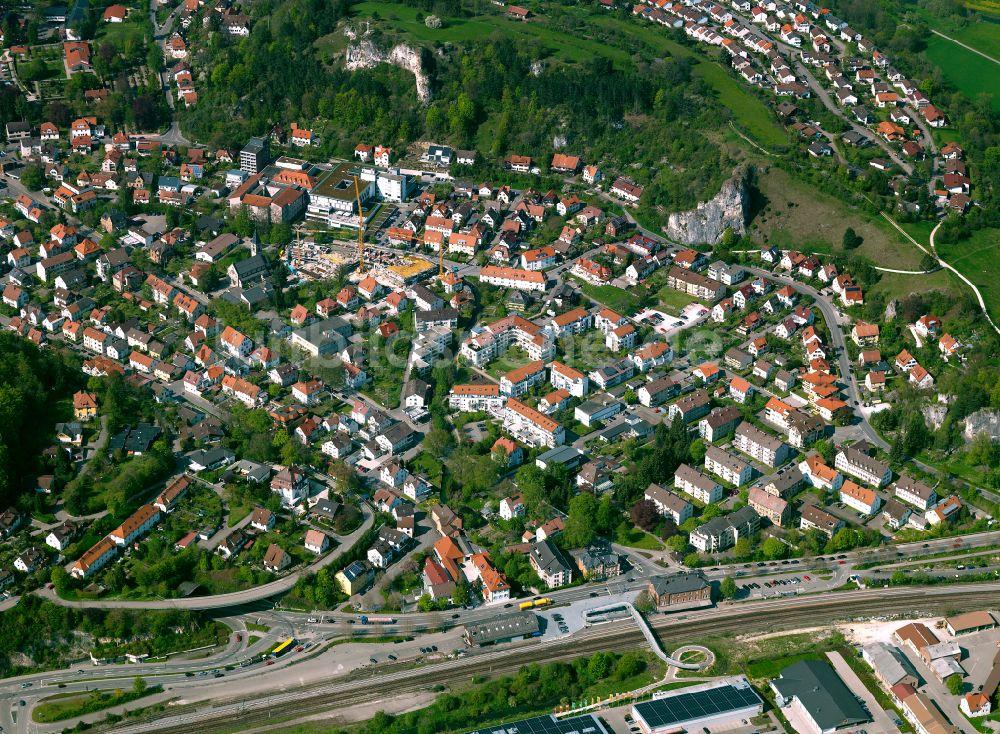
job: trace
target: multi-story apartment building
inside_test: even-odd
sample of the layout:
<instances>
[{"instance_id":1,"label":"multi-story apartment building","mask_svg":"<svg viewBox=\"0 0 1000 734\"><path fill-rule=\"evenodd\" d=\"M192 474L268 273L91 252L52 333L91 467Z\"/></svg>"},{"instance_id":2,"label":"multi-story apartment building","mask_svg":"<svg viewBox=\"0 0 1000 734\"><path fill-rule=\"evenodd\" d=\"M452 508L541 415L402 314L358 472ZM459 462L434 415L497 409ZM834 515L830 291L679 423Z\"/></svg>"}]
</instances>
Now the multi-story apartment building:
<instances>
[{"instance_id":1,"label":"multi-story apartment building","mask_svg":"<svg viewBox=\"0 0 1000 734\"><path fill-rule=\"evenodd\" d=\"M503 427L516 438L531 446L547 446L551 448L563 444L565 440L564 427L554 420L514 398L508 398L503 415Z\"/></svg>"},{"instance_id":2,"label":"multi-story apartment building","mask_svg":"<svg viewBox=\"0 0 1000 734\"><path fill-rule=\"evenodd\" d=\"M532 360L550 361L555 355L555 339L550 329L533 323L520 316L513 315L501 319L484 327L476 327L468 338L464 340L460 348L460 355L477 367L481 368L503 353L511 346L520 347Z\"/></svg>"},{"instance_id":3,"label":"multi-story apartment building","mask_svg":"<svg viewBox=\"0 0 1000 734\"><path fill-rule=\"evenodd\" d=\"M716 502L722 499L724 493L723 488L720 484L687 464L681 464L674 473L674 487L706 504Z\"/></svg>"},{"instance_id":4,"label":"multi-story apartment building","mask_svg":"<svg viewBox=\"0 0 1000 734\"><path fill-rule=\"evenodd\" d=\"M481 384L472 384L454 385L449 392L449 408L461 412L471 412L486 411L492 413L498 413L503 407L506 401L506 397L501 395L498 386L494 384L485 383Z\"/></svg>"},{"instance_id":5,"label":"multi-story apartment building","mask_svg":"<svg viewBox=\"0 0 1000 734\"><path fill-rule=\"evenodd\" d=\"M653 502L659 514L671 518L676 525L680 525L693 515L693 505L676 493L664 488L657 484L650 484L644 495L644 499Z\"/></svg>"},{"instance_id":6,"label":"multi-story apartment building","mask_svg":"<svg viewBox=\"0 0 1000 734\"><path fill-rule=\"evenodd\" d=\"M714 518L694 530L689 537L690 544L701 552L717 552L725 550L731 547L741 538L750 538L759 528L760 517L754 509L748 505L728 515Z\"/></svg>"},{"instance_id":7,"label":"multi-story apartment building","mask_svg":"<svg viewBox=\"0 0 1000 734\"><path fill-rule=\"evenodd\" d=\"M788 459L792 453L792 449L781 440L766 433L749 423L745 422L736 428L733 445L756 460L772 467L778 466Z\"/></svg>"},{"instance_id":8,"label":"multi-story apartment building","mask_svg":"<svg viewBox=\"0 0 1000 734\"><path fill-rule=\"evenodd\" d=\"M842 520L812 504L807 504L802 506L800 513L800 528L804 530L815 529L825 534L827 537L831 538L845 525Z\"/></svg>"},{"instance_id":9,"label":"multi-story apartment building","mask_svg":"<svg viewBox=\"0 0 1000 734\"><path fill-rule=\"evenodd\" d=\"M502 395L517 397L523 395L535 386L544 383L546 379L546 369L544 361L538 360L506 373L501 377L499 390Z\"/></svg>"},{"instance_id":10,"label":"multi-story apartment building","mask_svg":"<svg viewBox=\"0 0 1000 734\"><path fill-rule=\"evenodd\" d=\"M748 494L748 505L754 509L760 516L769 519L774 525L782 526L788 522L791 514L788 502L780 497L767 492L759 487L752 487Z\"/></svg>"},{"instance_id":11,"label":"multi-story apartment building","mask_svg":"<svg viewBox=\"0 0 1000 734\"><path fill-rule=\"evenodd\" d=\"M912 478L902 473L895 484L895 495L902 500L911 504L925 511L937 504L938 498L936 490L923 483Z\"/></svg>"},{"instance_id":12,"label":"multi-story apartment building","mask_svg":"<svg viewBox=\"0 0 1000 734\"><path fill-rule=\"evenodd\" d=\"M892 472L888 464L873 457L853 446L852 446L840 449L837 454L835 460L835 467L839 470L873 486L882 487L888 484L892 477Z\"/></svg>"},{"instance_id":13,"label":"multi-story apartment building","mask_svg":"<svg viewBox=\"0 0 1000 734\"><path fill-rule=\"evenodd\" d=\"M878 511L882 504L881 499L876 491L861 486L847 479L841 486L839 496L841 502L865 516L872 515Z\"/></svg>"},{"instance_id":14,"label":"multi-story apartment building","mask_svg":"<svg viewBox=\"0 0 1000 734\"><path fill-rule=\"evenodd\" d=\"M720 477L725 481L736 486L741 486L749 482L753 475L752 465L737 456L716 446L708 446L705 455L705 466L706 470Z\"/></svg>"},{"instance_id":15,"label":"multi-story apartment building","mask_svg":"<svg viewBox=\"0 0 1000 734\"><path fill-rule=\"evenodd\" d=\"M696 298L712 302L719 300L725 295L726 289L725 285L718 281L701 275L681 267L674 266L670 271L667 278L667 286L673 289L678 290Z\"/></svg>"},{"instance_id":16,"label":"multi-story apartment building","mask_svg":"<svg viewBox=\"0 0 1000 734\"><path fill-rule=\"evenodd\" d=\"M554 388L566 390L572 396L583 398L587 393L589 388L589 379L587 375L559 361L553 361L550 366L549 375L550 382Z\"/></svg>"}]
</instances>

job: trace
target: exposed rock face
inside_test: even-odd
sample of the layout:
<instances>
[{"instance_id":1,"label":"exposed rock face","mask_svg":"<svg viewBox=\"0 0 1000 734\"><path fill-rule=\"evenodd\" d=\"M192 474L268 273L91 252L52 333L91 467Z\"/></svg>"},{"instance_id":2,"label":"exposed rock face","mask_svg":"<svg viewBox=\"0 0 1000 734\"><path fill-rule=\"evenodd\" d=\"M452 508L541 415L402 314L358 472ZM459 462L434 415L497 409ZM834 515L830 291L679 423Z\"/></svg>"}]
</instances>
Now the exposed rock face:
<instances>
[{"instance_id":1,"label":"exposed rock face","mask_svg":"<svg viewBox=\"0 0 1000 734\"><path fill-rule=\"evenodd\" d=\"M696 209L685 212L671 214L665 232L668 237L676 242L684 244L714 244L718 242L727 228L732 229L734 233L742 235L746 230L747 213L749 205L749 186L750 170L740 169L722 187L719 193L712 199L706 202L699 203Z\"/></svg>"},{"instance_id":2,"label":"exposed rock face","mask_svg":"<svg viewBox=\"0 0 1000 734\"><path fill-rule=\"evenodd\" d=\"M415 76L417 95L421 102L427 102L430 98L430 90L428 77L423 70L419 50L404 44L398 44L387 52L378 48L370 40L364 39L359 42L348 46L346 50L345 69L352 70L371 68L382 63L392 64L410 72Z\"/></svg>"},{"instance_id":3,"label":"exposed rock face","mask_svg":"<svg viewBox=\"0 0 1000 734\"><path fill-rule=\"evenodd\" d=\"M964 422L964 429L963 433L965 440L970 442L980 433L985 433L994 441L1000 440L1000 411L988 409L981 409L967 416Z\"/></svg>"}]
</instances>

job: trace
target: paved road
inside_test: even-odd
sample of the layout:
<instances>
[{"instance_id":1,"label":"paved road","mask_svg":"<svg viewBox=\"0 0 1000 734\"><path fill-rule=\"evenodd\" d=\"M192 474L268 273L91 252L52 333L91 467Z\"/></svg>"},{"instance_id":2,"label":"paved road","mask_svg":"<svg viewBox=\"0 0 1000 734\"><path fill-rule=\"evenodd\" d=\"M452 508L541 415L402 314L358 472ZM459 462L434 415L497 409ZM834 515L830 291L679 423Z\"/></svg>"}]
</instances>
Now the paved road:
<instances>
[{"instance_id":1,"label":"paved road","mask_svg":"<svg viewBox=\"0 0 1000 734\"><path fill-rule=\"evenodd\" d=\"M903 170L909 175L913 170L911 165L902 160L889 144L867 127L861 124L847 114L840 105L833 100L824 86L816 79L811 70L801 63L799 55L800 50L781 40L779 36L766 33L744 16L732 10L734 16L739 16L757 37L771 42L783 51L790 64L794 66L797 74L806 81L812 92L816 94L827 109L842 120L854 130L879 147ZM831 135L826 136L832 140Z\"/></svg>"},{"instance_id":2,"label":"paved road","mask_svg":"<svg viewBox=\"0 0 1000 734\"><path fill-rule=\"evenodd\" d=\"M247 700L241 690L245 684L240 679L220 681L210 709L169 715L156 721L118 727L117 734L138 734L181 726L197 729L198 723L208 716L228 715L237 719L244 714L323 697L330 709L359 704L356 698L345 704L343 697L356 693L360 696L385 700L388 691L401 691L418 679L422 688L471 665L483 670L485 663L495 673L517 668L526 663L574 655L581 645L600 646L602 640L627 630L634 623L626 620L583 631L571 637L543 644L535 641L475 651L467 657L420 665L417 669L373 668L371 677L356 677L352 680L330 679L328 665L320 681L310 682L299 677L297 668L290 668L284 676L276 675L266 697ZM914 590L894 588L840 593L834 599L818 597L789 597L727 605L694 613L655 617L652 621L662 637L674 629L709 619L728 626L739 625L746 630L770 628L770 619L779 614L807 617L814 623L825 624L857 614L856 609L869 609L873 599L880 602L880 613L913 614ZM964 599L982 599L984 593L1000 590L1000 583L927 589L924 603L935 608ZM172 687L180 695L193 684L182 684Z\"/></svg>"},{"instance_id":3,"label":"paved road","mask_svg":"<svg viewBox=\"0 0 1000 734\"><path fill-rule=\"evenodd\" d=\"M847 320L827 297L814 288L790 277L775 274L771 271L749 265L746 270L756 275L766 277L790 286L797 291L813 298L816 306L820 311L830 331L832 344L837 354L838 369L846 385L847 400L852 410L860 419L859 427L869 441L886 451L890 448L868 421L867 417L860 411L860 392L857 381L850 359L842 326L846 324Z\"/></svg>"},{"instance_id":4,"label":"paved road","mask_svg":"<svg viewBox=\"0 0 1000 734\"><path fill-rule=\"evenodd\" d=\"M338 558L342 551L352 546L374 523L374 513L366 506L362 504L361 509L364 519L361 525L348 536L337 539L341 542L336 549L322 558L302 569L270 583L237 592L200 597L146 601L103 600L91 601L66 600L59 597L54 591L47 588L40 589L34 592L62 606L79 607L141 609L179 609L198 610L221 609L257 602L286 593L292 588L301 576L314 572L330 564Z\"/></svg>"}]
</instances>

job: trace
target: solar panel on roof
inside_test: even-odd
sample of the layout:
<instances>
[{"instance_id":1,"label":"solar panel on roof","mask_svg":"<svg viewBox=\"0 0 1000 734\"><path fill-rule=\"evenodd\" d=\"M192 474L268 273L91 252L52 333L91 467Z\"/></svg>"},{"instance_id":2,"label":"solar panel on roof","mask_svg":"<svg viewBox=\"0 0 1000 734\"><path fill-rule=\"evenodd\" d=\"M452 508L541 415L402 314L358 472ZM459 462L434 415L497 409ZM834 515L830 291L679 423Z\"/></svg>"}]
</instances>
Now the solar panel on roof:
<instances>
[{"instance_id":1,"label":"solar panel on roof","mask_svg":"<svg viewBox=\"0 0 1000 734\"><path fill-rule=\"evenodd\" d=\"M655 729L736 711L746 708L759 705L762 701L750 686L736 686L727 684L722 686L698 691L682 693L638 704L634 708L650 727Z\"/></svg>"},{"instance_id":2,"label":"solar panel on roof","mask_svg":"<svg viewBox=\"0 0 1000 734\"><path fill-rule=\"evenodd\" d=\"M581 715L558 720L550 715L540 716L471 731L467 734L607 734L606 729L590 714Z\"/></svg>"}]
</instances>

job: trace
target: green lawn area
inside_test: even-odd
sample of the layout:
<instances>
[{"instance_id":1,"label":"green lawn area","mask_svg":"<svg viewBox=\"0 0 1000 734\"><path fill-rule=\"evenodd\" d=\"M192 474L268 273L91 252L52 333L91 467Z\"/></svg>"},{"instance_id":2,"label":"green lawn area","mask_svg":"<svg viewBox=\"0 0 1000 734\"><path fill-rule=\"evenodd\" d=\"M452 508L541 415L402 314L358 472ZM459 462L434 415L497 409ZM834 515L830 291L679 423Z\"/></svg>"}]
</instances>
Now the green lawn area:
<instances>
[{"instance_id":1,"label":"green lawn area","mask_svg":"<svg viewBox=\"0 0 1000 734\"><path fill-rule=\"evenodd\" d=\"M947 291L957 293L969 289L954 274L944 270L939 270L928 274L912 275L883 272L878 283L871 288L872 292L884 294L887 301L896 298L901 298L915 291L924 292L935 290Z\"/></svg>"},{"instance_id":2,"label":"green lawn area","mask_svg":"<svg viewBox=\"0 0 1000 734\"><path fill-rule=\"evenodd\" d=\"M970 238L955 244L936 243L940 256L973 282L980 290L992 317L996 320L1000 317L1000 284L996 276L1000 269L1000 249L996 246L1000 239L1000 229L993 228L976 230Z\"/></svg>"},{"instance_id":3,"label":"green lawn area","mask_svg":"<svg viewBox=\"0 0 1000 734\"><path fill-rule=\"evenodd\" d=\"M132 19L122 23L99 23L97 38L102 41L106 40L111 42L120 48L126 48L126 44L131 43L136 55L141 51L144 37L143 13L137 12Z\"/></svg>"},{"instance_id":4,"label":"green lawn area","mask_svg":"<svg viewBox=\"0 0 1000 734\"><path fill-rule=\"evenodd\" d=\"M632 528L627 538L619 536L616 541L629 547L644 550L662 550L663 544L654 536L638 528Z\"/></svg>"},{"instance_id":5,"label":"green lawn area","mask_svg":"<svg viewBox=\"0 0 1000 734\"><path fill-rule=\"evenodd\" d=\"M623 315L631 315L637 308L640 300L633 294L617 286L605 285L598 286L588 283L581 283L584 294L601 304Z\"/></svg>"},{"instance_id":6,"label":"green lawn area","mask_svg":"<svg viewBox=\"0 0 1000 734\"><path fill-rule=\"evenodd\" d=\"M1000 22L987 22L975 23L954 31L943 31L947 35L960 41L996 59L1000 59ZM996 12L1000 12L1000 4L994 2Z\"/></svg>"},{"instance_id":7,"label":"green lawn area","mask_svg":"<svg viewBox=\"0 0 1000 734\"><path fill-rule=\"evenodd\" d=\"M773 114L764 104L745 89L718 64L713 62L701 62L694 68L695 74L711 85L718 93L720 101L732 112L737 123L763 146L780 146L788 143L788 135L778 124Z\"/></svg>"},{"instance_id":8,"label":"green lawn area","mask_svg":"<svg viewBox=\"0 0 1000 734\"><path fill-rule=\"evenodd\" d=\"M667 286L663 286L657 293L657 297L660 307L669 311L674 311L678 312L690 303L701 302L695 298L681 291L671 288Z\"/></svg>"},{"instance_id":9,"label":"green lawn area","mask_svg":"<svg viewBox=\"0 0 1000 734\"><path fill-rule=\"evenodd\" d=\"M421 451L411 462L412 468L415 470L424 474L433 481L441 476L442 461L438 458L425 451Z\"/></svg>"},{"instance_id":10,"label":"green lawn area","mask_svg":"<svg viewBox=\"0 0 1000 734\"><path fill-rule=\"evenodd\" d=\"M994 110L1000 111L1000 66L985 58L939 36L933 35L927 38L925 54L929 60L940 68L945 78L958 89L973 99L984 93L991 95Z\"/></svg>"},{"instance_id":11,"label":"green lawn area","mask_svg":"<svg viewBox=\"0 0 1000 734\"><path fill-rule=\"evenodd\" d=\"M531 363L531 361L526 354L519 350L509 350L504 354L490 363L486 369L489 374L498 378L502 375L510 371Z\"/></svg>"},{"instance_id":12,"label":"green lawn area","mask_svg":"<svg viewBox=\"0 0 1000 734\"><path fill-rule=\"evenodd\" d=\"M127 703L152 694L159 693L162 689L158 686L141 690L94 691L87 694L58 694L43 701L32 710L32 720L39 723L55 722L77 717Z\"/></svg>"},{"instance_id":13,"label":"green lawn area","mask_svg":"<svg viewBox=\"0 0 1000 734\"><path fill-rule=\"evenodd\" d=\"M504 35L519 43L537 42L565 61L584 62L596 55L604 56L620 62L628 60L629 56L624 50L569 34L560 33L538 22L513 21L501 16L483 16L467 19L450 17L443 28L429 29L423 22L416 19L418 9L400 5L368 1L352 5L352 12L356 18L366 18L377 12L380 22L404 32L416 40L430 42L484 42L495 34Z\"/></svg>"}]
</instances>

